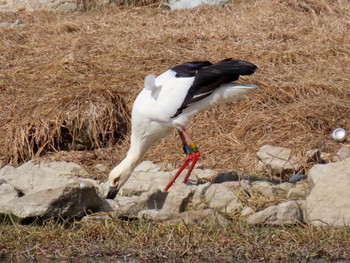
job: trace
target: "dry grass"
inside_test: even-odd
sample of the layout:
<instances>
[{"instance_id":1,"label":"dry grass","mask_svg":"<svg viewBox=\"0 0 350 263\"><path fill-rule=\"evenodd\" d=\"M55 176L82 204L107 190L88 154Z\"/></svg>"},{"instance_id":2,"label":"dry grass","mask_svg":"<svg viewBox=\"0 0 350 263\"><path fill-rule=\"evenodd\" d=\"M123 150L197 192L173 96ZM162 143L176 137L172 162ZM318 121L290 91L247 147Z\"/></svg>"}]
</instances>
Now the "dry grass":
<instances>
[{"instance_id":1,"label":"dry grass","mask_svg":"<svg viewBox=\"0 0 350 263\"><path fill-rule=\"evenodd\" d=\"M64 226L60 223L50 220L42 226L30 226L3 224L0 229L0 258L26 261L71 260L85 260L89 262L106 257L106 262L110 262L115 257L126 260L153 260L158 261L170 260L176 262L215 262L260 261L305 262L309 260L321 258L331 260L348 258L350 254L350 228L339 229L314 227L301 225L293 227L255 227L249 226L237 220L227 226L179 225L167 225L144 221L126 222L111 218L99 224L92 222L79 222Z\"/></svg>"},{"instance_id":2,"label":"dry grass","mask_svg":"<svg viewBox=\"0 0 350 263\"><path fill-rule=\"evenodd\" d=\"M216 61L229 57L245 59L253 62L259 66L259 71L244 81L258 84L259 90L240 103L216 108L198 115L189 129L202 151L201 163L207 167L219 170L239 169L249 172L254 171L256 163L255 153L261 145L270 144L290 147L297 152L303 152L316 147L331 155L338 146L330 139L329 134L332 129L339 126L350 131L350 91L349 87L350 37L350 6L348 1L286 0L251 1L232 1L224 7L205 6L193 10L171 11L164 8L147 7L106 9L102 11L61 14L44 12L0 14L0 20L10 21L21 17L25 25L12 28L0 28L0 106L1 158L6 162L20 162L39 155L79 144L80 132L89 137L90 144L82 147L91 148L114 145L102 151L97 151L92 155L101 162L111 165L122 159L128 148L128 139L117 141L124 136L128 123L126 117L138 92L142 89L144 76L150 73L159 74L170 66L189 60L204 59ZM144 157L153 161L179 163L183 158L179 140L174 131L174 136L162 140ZM44 156L51 159L67 159L76 160L77 152L59 153ZM69 143L60 141L66 128L77 141ZM88 152L80 158L87 163Z\"/></svg>"}]
</instances>

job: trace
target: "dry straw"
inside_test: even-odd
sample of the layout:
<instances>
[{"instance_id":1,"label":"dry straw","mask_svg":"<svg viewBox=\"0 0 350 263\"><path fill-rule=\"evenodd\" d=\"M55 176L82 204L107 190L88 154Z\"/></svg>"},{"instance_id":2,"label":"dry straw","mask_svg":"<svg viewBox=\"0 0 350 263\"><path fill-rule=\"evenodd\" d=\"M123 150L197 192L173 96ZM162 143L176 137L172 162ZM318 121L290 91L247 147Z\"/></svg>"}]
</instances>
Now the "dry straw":
<instances>
[{"instance_id":1,"label":"dry straw","mask_svg":"<svg viewBox=\"0 0 350 263\"><path fill-rule=\"evenodd\" d=\"M195 59L216 61L230 57L246 59L258 65L259 71L251 77L243 78L244 82L256 83L260 88L241 103L219 107L199 114L189 129L202 151L201 162L207 167L219 170L239 169L254 172L256 163L255 153L261 145L268 144L290 147L296 152L303 152L316 147L331 155L340 146L331 140L329 134L333 128L342 127L350 131L350 90L349 85L350 63L350 9L348 1L285 0L251 1L232 1L224 7L205 6L191 10L171 11L157 6L132 8L128 7L108 9L92 12L82 12L63 14L40 12L12 14L8 13L0 14L0 18L7 21L21 18L24 22L23 26L12 28L0 28L0 103L1 158L6 161L21 162L50 151L58 151L62 149L92 149L114 145L107 148L108 154L101 160L110 165L122 159L128 148L128 120L133 100L142 88L144 75L157 74L178 63ZM162 140L144 157L158 163L166 161L176 164L183 158L179 141L174 131L173 136ZM55 158L59 159L63 156L58 153ZM121 149L117 154L114 148Z\"/></svg>"}]
</instances>

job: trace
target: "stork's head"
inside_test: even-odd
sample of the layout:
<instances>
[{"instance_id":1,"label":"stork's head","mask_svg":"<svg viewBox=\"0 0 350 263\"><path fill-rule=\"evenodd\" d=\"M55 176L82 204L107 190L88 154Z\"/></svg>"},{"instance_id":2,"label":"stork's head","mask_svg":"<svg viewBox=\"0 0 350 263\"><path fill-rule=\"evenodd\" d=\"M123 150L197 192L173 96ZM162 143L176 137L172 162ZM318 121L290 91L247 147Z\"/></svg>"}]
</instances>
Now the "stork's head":
<instances>
[{"instance_id":1,"label":"stork's head","mask_svg":"<svg viewBox=\"0 0 350 263\"><path fill-rule=\"evenodd\" d=\"M131 175L133 169L134 168L129 166L125 166L123 162L122 162L111 171L109 175L109 189L107 195L107 199L114 199L120 189L127 181Z\"/></svg>"}]
</instances>

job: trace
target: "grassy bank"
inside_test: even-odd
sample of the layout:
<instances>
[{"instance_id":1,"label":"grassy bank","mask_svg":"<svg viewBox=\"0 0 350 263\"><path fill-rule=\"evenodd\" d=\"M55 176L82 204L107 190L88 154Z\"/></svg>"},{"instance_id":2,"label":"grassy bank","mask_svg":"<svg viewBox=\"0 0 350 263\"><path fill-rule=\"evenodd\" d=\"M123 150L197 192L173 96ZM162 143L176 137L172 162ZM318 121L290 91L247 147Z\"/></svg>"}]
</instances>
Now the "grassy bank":
<instances>
[{"instance_id":1,"label":"grassy bank","mask_svg":"<svg viewBox=\"0 0 350 263\"><path fill-rule=\"evenodd\" d=\"M290 227L262 226L249 226L237 219L227 226L181 225L166 225L159 223L143 221L136 221L130 222L112 218L101 222L79 222L62 224L51 220L45 222L43 226L34 225L28 226L8 224L0 225L0 257L8 259L45 259L56 258L68 260L101 257L110 257L138 259L154 259L158 260L167 259L176 259L176 261L187 261L191 259L203 261L231 262L235 260L271 260L288 259L303 260L320 258L325 259L342 259L350 257L350 228L323 228L301 225Z\"/></svg>"}]
</instances>

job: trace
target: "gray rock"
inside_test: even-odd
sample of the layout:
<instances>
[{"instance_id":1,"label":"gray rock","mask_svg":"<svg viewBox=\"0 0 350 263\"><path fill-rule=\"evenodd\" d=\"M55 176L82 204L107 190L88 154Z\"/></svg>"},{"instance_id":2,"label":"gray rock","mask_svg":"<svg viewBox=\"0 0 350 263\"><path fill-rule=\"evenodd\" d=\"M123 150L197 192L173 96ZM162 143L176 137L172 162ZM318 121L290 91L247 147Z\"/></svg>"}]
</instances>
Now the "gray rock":
<instances>
[{"instance_id":1,"label":"gray rock","mask_svg":"<svg viewBox=\"0 0 350 263\"><path fill-rule=\"evenodd\" d=\"M257 153L257 157L260 161L260 166L269 171L274 175L282 175L290 173L295 173L301 169L301 165L296 157L292 156L292 152L291 149L280 147L268 145L263 145Z\"/></svg>"},{"instance_id":2,"label":"gray rock","mask_svg":"<svg viewBox=\"0 0 350 263\"><path fill-rule=\"evenodd\" d=\"M197 180L197 184L199 182L207 182L209 181L215 176L216 172L210 169L194 169L192 173L193 173Z\"/></svg>"},{"instance_id":3,"label":"gray rock","mask_svg":"<svg viewBox=\"0 0 350 263\"><path fill-rule=\"evenodd\" d=\"M308 222L310 222L315 225L350 226L350 197L349 193L350 179L350 158L334 163L332 163L321 165L316 165L311 168L309 172L309 188L311 189L310 193L306 199L306 214Z\"/></svg>"},{"instance_id":4,"label":"gray rock","mask_svg":"<svg viewBox=\"0 0 350 263\"><path fill-rule=\"evenodd\" d=\"M226 182L221 184L214 184L210 185L205 194L205 198L209 205L209 207L215 210L228 213L233 213L238 211L242 209L242 206L237 197L235 190L240 186L239 182Z\"/></svg>"},{"instance_id":5,"label":"gray rock","mask_svg":"<svg viewBox=\"0 0 350 263\"><path fill-rule=\"evenodd\" d=\"M346 159L346 158L350 157L350 147L348 146L342 146L337 152L335 156L333 156L332 161L335 162L341 161Z\"/></svg>"},{"instance_id":6,"label":"gray rock","mask_svg":"<svg viewBox=\"0 0 350 263\"><path fill-rule=\"evenodd\" d=\"M205 202L205 194L208 188L209 188L211 184L210 182L206 182L208 183L198 185L195 189L195 191L193 196L191 200L191 204L194 206L197 206Z\"/></svg>"},{"instance_id":7,"label":"gray rock","mask_svg":"<svg viewBox=\"0 0 350 263\"><path fill-rule=\"evenodd\" d=\"M254 210L250 207L247 206L243 208L241 212L241 216L243 217L247 217L253 214L254 214Z\"/></svg>"},{"instance_id":8,"label":"gray rock","mask_svg":"<svg viewBox=\"0 0 350 263\"><path fill-rule=\"evenodd\" d=\"M276 185L269 182L263 181L258 181L253 183L253 187L257 190L263 195L267 198L272 199L273 199L281 197L285 197L287 194L287 192L294 186L290 183L286 183L278 184Z\"/></svg>"},{"instance_id":9,"label":"gray rock","mask_svg":"<svg viewBox=\"0 0 350 263\"><path fill-rule=\"evenodd\" d=\"M173 185L171 189L170 187L169 193L161 210L161 213L166 215L171 214L175 214L179 213L184 212L189 202L191 197L193 196L194 190L190 187L182 183L182 184Z\"/></svg>"},{"instance_id":10,"label":"gray rock","mask_svg":"<svg viewBox=\"0 0 350 263\"><path fill-rule=\"evenodd\" d=\"M305 190L298 188L293 188L289 190L287 194L287 198L290 200L301 200L306 198L307 196L307 192Z\"/></svg>"},{"instance_id":11,"label":"gray rock","mask_svg":"<svg viewBox=\"0 0 350 263\"><path fill-rule=\"evenodd\" d=\"M146 192L153 191L156 189L164 190L165 187L172 177L170 172L165 172L161 171L157 172L146 172L141 171L137 172L134 172L124 186L119 191L118 195L128 196L141 195Z\"/></svg>"},{"instance_id":12,"label":"gray rock","mask_svg":"<svg viewBox=\"0 0 350 263\"><path fill-rule=\"evenodd\" d=\"M271 206L248 217L247 220L248 224L264 224L281 225L285 225L296 224L302 221L302 213L301 209L296 201L288 201L275 206Z\"/></svg>"},{"instance_id":13,"label":"gray rock","mask_svg":"<svg viewBox=\"0 0 350 263\"><path fill-rule=\"evenodd\" d=\"M18 192L12 185L5 183L1 183L0 186L0 206L1 208L1 204L5 204L9 202L12 199L19 197L19 193Z\"/></svg>"},{"instance_id":14,"label":"gray rock","mask_svg":"<svg viewBox=\"0 0 350 263\"><path fill-rule=\"evenodd\" d=\"M30 11L39 10L46 10L67 11L73 11L77 10L79 6L78 6L76 1L70 0L43 0L39 1L23 0L4 0L0 2L0 12L16 12L20 10Z\"/></svg>"},{"instance_id":15,"label":"gray rock","mask_svg":"<svg viewBox=\"0 0 350 263\"><path fill-rule=\"evenodd\" d=\"M106 207L105 200L101 199L97 192L95 187L92 183L86 182L78 182L77 182L51 189L47 189L25 195L21 197L11 199L6 204L2 204L0 208L0 214L9 214L14 216L20 220L27 218L60 216L64 217L81 216L89 212L97 212L101 210L101 207Z\"/></svg>"},{"instance_id":16,"label":"gray rock","mask_svg":"<svg viewBox=\"0 0 350 263\"><path fill-rule=\"evenodd\" d=\"M226 1L228 0L190 0L192 1L184 0L169 0L167 5L173 10L180 9L187 9L196 7L203 4L222 5L228 2Z\"/></svg>"},{"instance_id":17,"label":"gray rock","mask_svg":"<svg viewBox=\"0 0 350 263\"><path fill-rule=\"evenodd\" d=\"M36 164L32 162L28 162L15 169L14 167L8 166L3 167L0 171L0 180L11 185L16 189L21 191L25 195L48 189L52 189L72 183L77 181L77 176L83 176L88 175L86 171L76 163L63 162L41 163ZM92 180L88 179L80 179L92 183L96 183Z\"/></svg>"},{"instance_id":18,"label":"gray rock","mask_svg":"<svg viewBox=\"0 0 350 263\"><path fill-rule=\"evenodd\" d=\"M95 171L100 172L105 172L109 169L108 168L106 165L102 164L96 164L94 167Z\"/></svg>"},{"instance_id":19,"label":"gray rock","mask_svg":"<svg viewBox=\"0 0 350 263\"><path fill-rule=\"evenodd\" d=\"M153 192L144 193L139 196L121 196L117 195L117 197L113 200L107 200L110 206L113 210L118 216L123 216L127 217L136 218L140 217L139 212L146 210L151 210L158 211L162 208L168 193L165 193L155 188Z\"/></svg>"},{"instance_id":20,"label":"gray rock","mask_svg":"<svg viewBox=\"0 0 350 263\"><path fill-rule=\"evenodd\" d=\"M142 161L134 170L134 172L156 172L160 171L160 167L152 162L153 161Z\"/></svg>"},{"instance_id":21,"label":"gray rock","mask_svg":"<svg viewBox=\"0 0 350 263\"><path fill-rule=\"evenodd\" d=\"M23 24L23 21L21 19L17 19L16 21L12 23L13 22L0 22L0 27L10 27L17 26Z\"/></svg>"}]
</instances>

